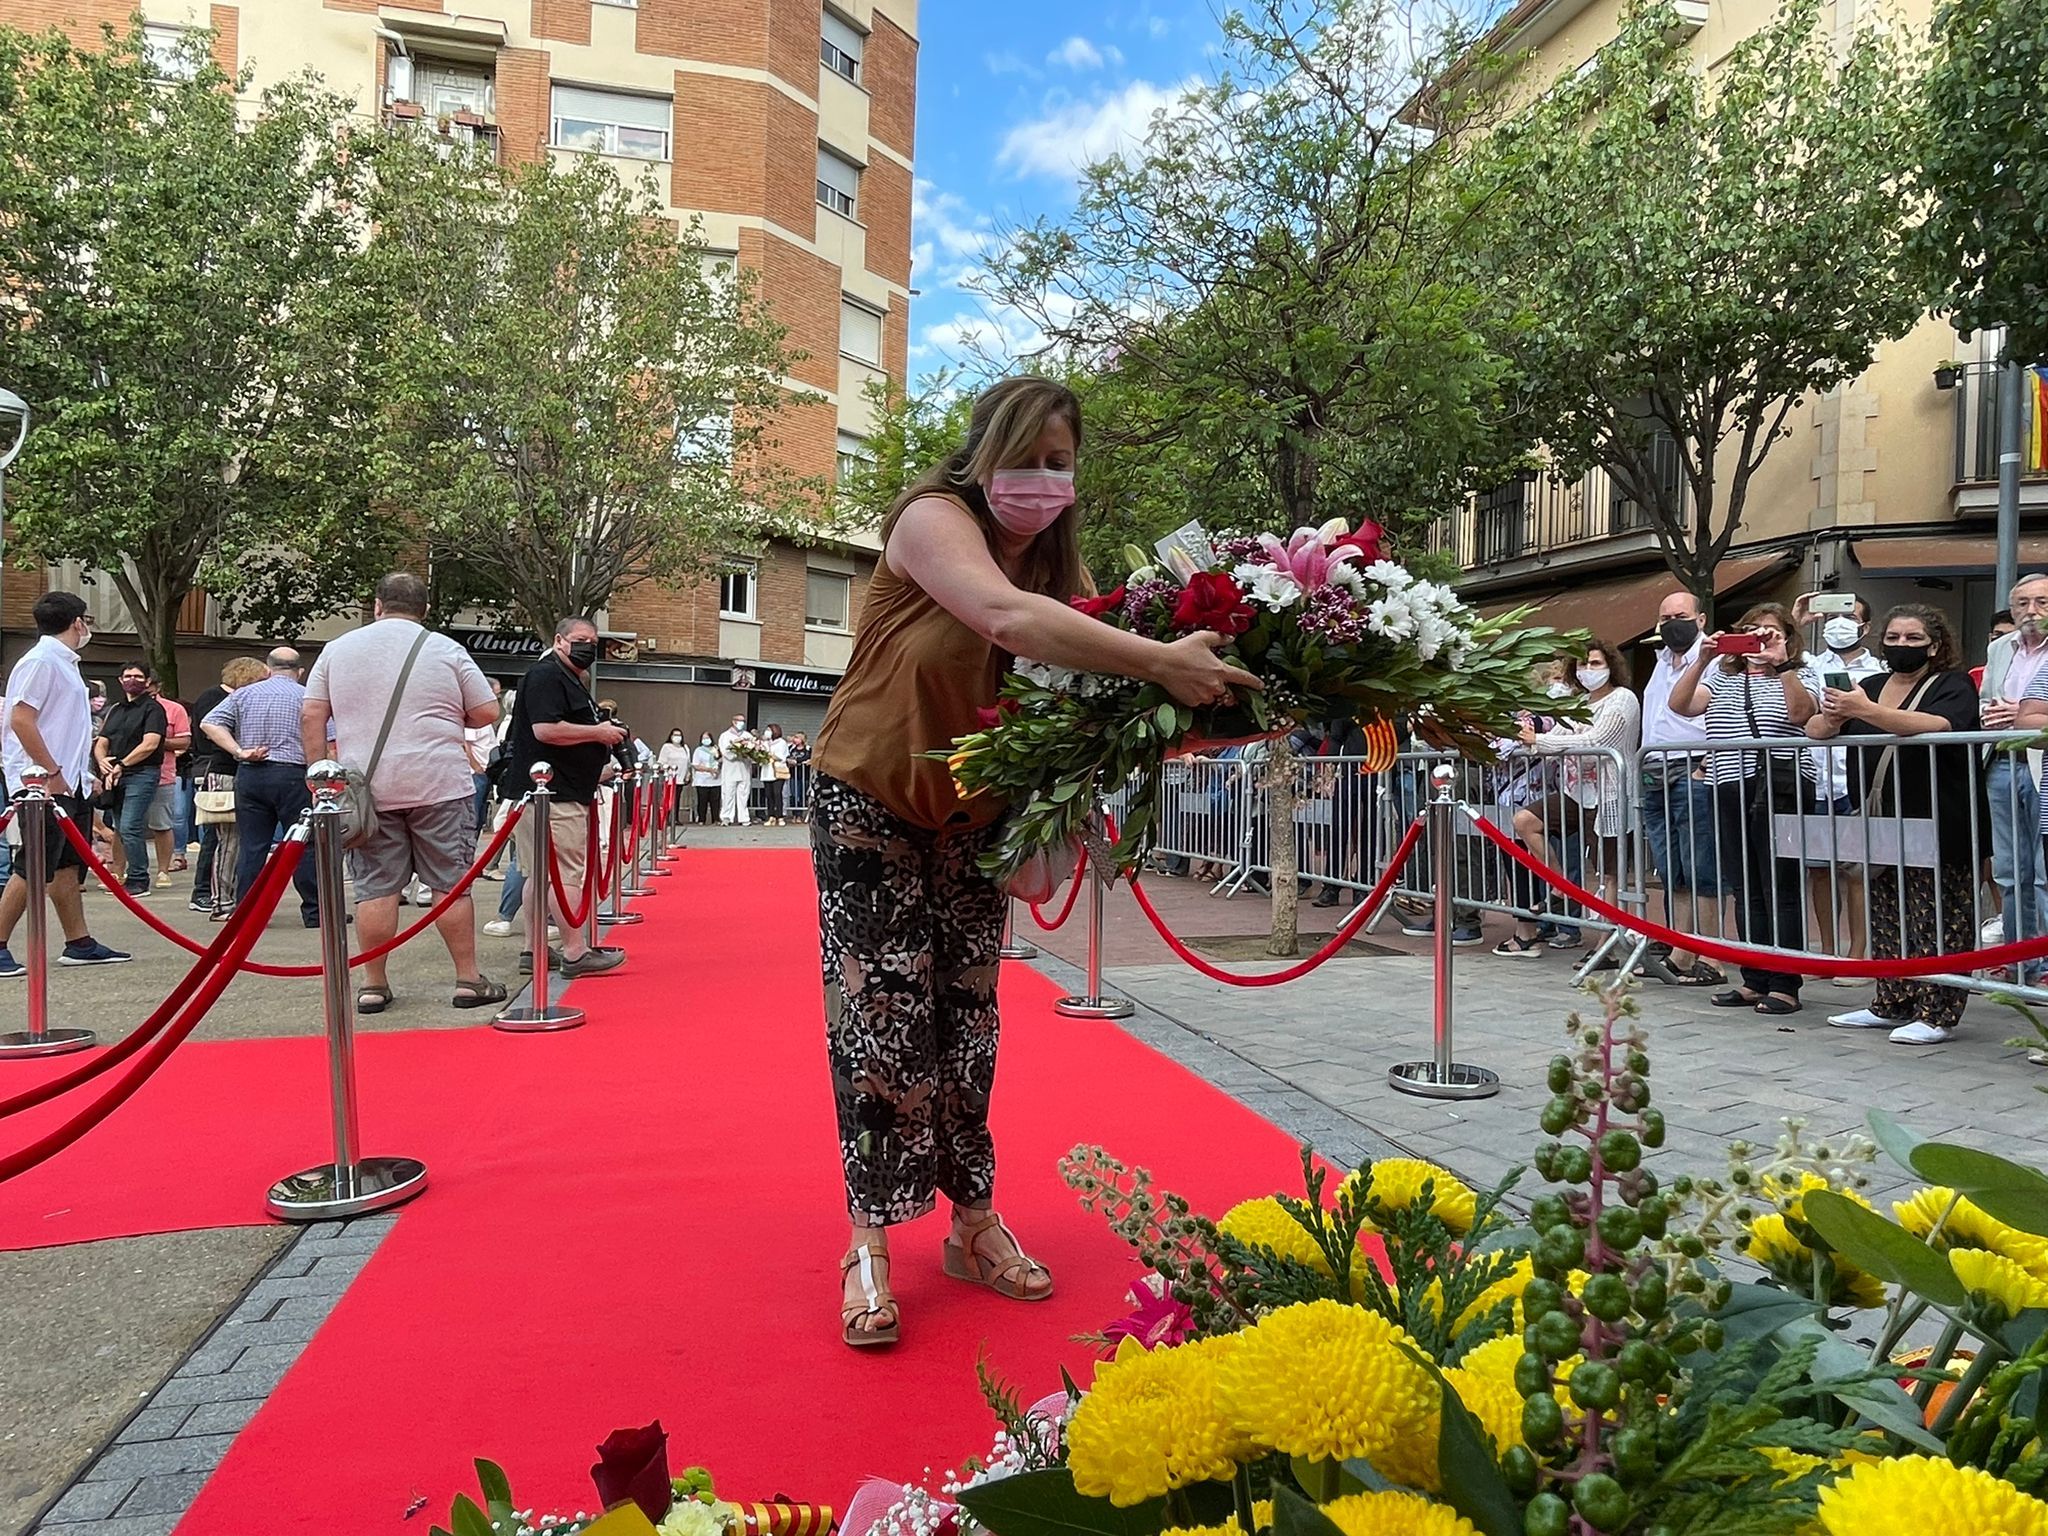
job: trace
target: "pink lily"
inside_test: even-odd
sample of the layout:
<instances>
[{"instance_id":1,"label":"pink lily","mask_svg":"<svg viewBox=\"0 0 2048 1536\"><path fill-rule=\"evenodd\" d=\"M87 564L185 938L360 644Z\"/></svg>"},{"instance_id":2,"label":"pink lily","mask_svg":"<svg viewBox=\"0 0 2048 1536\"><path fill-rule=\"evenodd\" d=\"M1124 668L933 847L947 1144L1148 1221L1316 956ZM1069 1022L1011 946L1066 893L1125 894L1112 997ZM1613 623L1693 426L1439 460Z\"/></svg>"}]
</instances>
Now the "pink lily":
<instances>
[{"instance_id":1,"label":"pink lily","mask_svg":"<svg viewBox=\"0 0 2048 1536\"><path fill-rule=\"evenodd\" d=\"M1268 565L1288 575L1305 595L1328 585L1333 571L1342 565L1356 559L1359 553L1355 547L1347 546L1333 550L1326 545L1318 530L1301 528L1284 544L1274 535L1260 535L1260 544L1266 555Z\"/></svg>"},{"instance_id":2,"label":"pink lily","mask_svg":"<svg viewBox=\"0 0 2048 1536\"><path fill-rule=\"evenodd\" d=\"M1112 1323L1104 1329L1104 1337L1113 1343L1129 1338L1146 1349L1176 1346L1186 1341L1193 1331L1194 1319L1191 1309L1168 1295L1164 1277L1148 1273L1130 1288L1128 1296L1136 1309L1127 1317Z\"/></svg>"}]
</instances>

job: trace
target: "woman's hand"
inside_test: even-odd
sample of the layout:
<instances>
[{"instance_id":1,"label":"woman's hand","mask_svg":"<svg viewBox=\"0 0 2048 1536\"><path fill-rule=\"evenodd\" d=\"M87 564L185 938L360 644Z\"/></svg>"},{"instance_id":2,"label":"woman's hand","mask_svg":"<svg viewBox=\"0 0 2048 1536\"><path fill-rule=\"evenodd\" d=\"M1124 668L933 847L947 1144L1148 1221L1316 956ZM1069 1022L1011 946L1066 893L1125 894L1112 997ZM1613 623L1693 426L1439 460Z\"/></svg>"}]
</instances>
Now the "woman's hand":
<instances>
[{"instance_id":1,"label":"woman's hand","mask_svg":"<svg viewBox=\"0 0 2048 1536\"><path fill-rule=\"evenodd\" d=\"M1519 732L1519 740L1524 747L1533 746L1538 734L1533 722L1525 716Z\"/></svg>"},{"instance_id":2,"label":"woman's hand","mask_svg":"<svg viewBox=\"0 0 2048 1536\"><path fill-rule=\"evenodd\" d=\"M1264 689L1261 679L1214 654L1227 640L1216 631L1199 631L1176 641L1163 643L1161 658L1153 670L1151 679L1166 689L1178 703L1197 708L1223 705L1231 702L1233 688Z\"/></svg>"},{"instance_id":3,"label":"woman's hand","mask_svg":"<svg viewBox=\"0 0 2048 1536\"><path fill-rule=\"evenodd\" d=\"M1787 640L1782 631L1770 626L1765 626L1753 632L1762 639L1762 649L1753 660L1771 666L1781 665L1787 661Z\"/></svg>"},{"instance_id":4,"label":"woman's hand","mask_svg":"<svg viewBox=\"0 0 2048 1536\"><path fill-rule=\"evenodd\" d=\"M1821 708L1826 714L1837 719L1861 719L1867 716L1871 707L1871 702L1867 694L1860 689L1843 690L1830 687L1826 689Z\"/></svg>"}]
</instances>

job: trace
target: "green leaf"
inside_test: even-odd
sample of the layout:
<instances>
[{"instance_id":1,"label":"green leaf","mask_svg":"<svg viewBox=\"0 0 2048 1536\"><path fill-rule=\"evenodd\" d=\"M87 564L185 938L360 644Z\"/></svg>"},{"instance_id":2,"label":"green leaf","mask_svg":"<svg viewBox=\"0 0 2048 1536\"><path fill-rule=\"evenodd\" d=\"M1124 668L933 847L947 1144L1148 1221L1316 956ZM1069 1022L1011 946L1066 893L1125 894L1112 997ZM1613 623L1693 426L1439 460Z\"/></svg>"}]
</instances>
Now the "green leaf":
<instances>
[{"instance_id":1,"label":"green leaf","mask_svg":"<svg viewBox=\"0 0 2048 1536\"><path fill-rule=\"evenodd\" d=\"M1520 1536L1522 1523L1519 1505L1504 1481L1487 1436L1448 1381L1440 1379L1442 1418L1438 1456L1440 1480L1445 1500L1487 1536Z\"/></svg>"},{"instance_id":2,"label":"green leaf","mask_svg":"<svg viewBox=\"0 0 2048 1536\"><path fill-rule=\"evenodd\" d=\"M2048 1178L2037 1170L1990 1153L1950 1144L1929 1142L1918 1146L1913 1153L1913 1169L1934 1183L1953 1187L1996 1219L2031 1234L2048 1238Z\"/></svg>"},{"instance_id":3,"label":"green leaf","mask_svg":"<svg viewBox=\"0 0 2048 1536\"><path fill-rule=\"evenodd\" d=\"M1074 780L1066 780L1055 784L1045 792L1045 797L1051 801L1063 804L1072 800L1082 787L1081 782Z\"/></svg>"},{"instance_id":4,"label":"green leaf","mask_svg":"<svg viewBox=\"0 0 2048 1536\"><path fill-rule=\"evenodd\" d=\"M1920 1408L1893 1377L1872 1374L1865 1354L1824 1327L1818 1320L1807 1316L1778 1329L1775 1337L1788 1346L1809 1341L1815 1346L1813 1385L1844 1403L1863 1418L1923 1450L1939 1456L1946 1451L1942 1441L1925 1428Z\"/></svg>"},{"instance_id":5,"label":"green leaf","mask_svg":"<svg viewBox=\"0 0 2048 1536\"><path fill-rule=\"evenodd\" d=\"M1177 733L1177 714L1175 706L1170 702L1159 705L1154 716L1157 731L1163 736L1170 737Z\"/></svg>"},{"instance_id":6,"label":"green leaf","mask_svg":"<svg viewBox=\"0 0 2048 1536\"><path fill-rule=\"evenodd\" d=\"M465 1494L458 1494L453 1503L451 1515L454 1536L498 1536L493 1532L490 1520L482 1509Z\"/></svg>"},{"instance_id":7,"label":"green leaf","mask_svg":"<svg viewBox=\"0 0 2048 1536\"><path fill-rule=\"evenodd\" d=\"M485 1506L495 1521L502 1521L513 1508L512 1495L507 1475L500 1466L490 1460L479 1458L474 1463Z\"/></svg>"},{"instance_id":8,"label":"green leaf","mask_svg":"<svg viewBox=\"0 0 2048 1536\"><path fill-rule=\"evenodd\" d=\"M1965 1290L1944 1257L1890 1221L1835 1191L1815 1190L1803 1197L1803 1219L1842 1255L1881 1280L1907 1288L1930 1301L1946 1307L1959 1307L1967 1299Z\"/></svg>"},{"instance_id":9,"label":"green leaf","mask_svg":"<svg viewBox=\"0 0 2048 1536\"><path fill-rule=\"evenodd\" d=\"M1292 1489L1276 1483L1273 1489L1273 1536L1342 1536L1339 1528L1313 1503Z\"/></svg>"},{"instance_id":10,"label":"green leaf","mask_svg":"<svg viewBox=\"0 0 2048 1536\"><path fill-rule=\"evenodd\" d=\"M1914 1171L1913 1158L1914 1149L1924 1144L1924 1139L1909 1130L1899 1121L1886 1111L1874 1109L1869 1112L1868 1122L1873 1138L1882 1150L1900 1166L1908 1171Z\"/></svg>"},{"instance_id":11,"label":"green leaf","mask_svg":"<svg viewBox=\"0 0 2048 1536\"><path fill-rule=\"evenodd\" d=\"M958 1502L997 1536L1157 1536L1163 1525L1164 1500L1153 1499L1127 1509L1076 1492L1070 1468L1058 1467L1018 1475L962 1492Z\"/></svg>"},{"instance_id":12,"label":"green leaf","mask_svg":"<svg viewBox=\"0 0 2048 1536\"><path fill-rule=\"evenodd\" d=\"M1748 1283L1737 1283L1732 1286L1728 1301L1712 1315L1722 1324L1726 1341L1732 1343L1769 1336L1789 1324L1803 1318L1811 1318L1815 1310L1815 1302L1777 1287Z\"/></svg>"}]
</instances>

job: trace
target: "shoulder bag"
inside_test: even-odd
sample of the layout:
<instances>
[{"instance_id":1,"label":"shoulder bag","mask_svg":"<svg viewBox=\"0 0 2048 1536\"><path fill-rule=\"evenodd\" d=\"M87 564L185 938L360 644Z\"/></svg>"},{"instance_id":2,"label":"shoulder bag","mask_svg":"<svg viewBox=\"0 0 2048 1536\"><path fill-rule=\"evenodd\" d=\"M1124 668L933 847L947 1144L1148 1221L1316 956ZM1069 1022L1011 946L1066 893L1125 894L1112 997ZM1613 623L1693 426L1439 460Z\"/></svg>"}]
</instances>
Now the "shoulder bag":
<instances>
[{"instance_id":1,"label":"shoulder bag","mask_svg":"<svg viewBox=\"0 0 2048 1536\"><path fill-rule=\"evenodd\" d=\"M366 765L361 770L345 768L345 789L342 807L341 843L344 848L353 849L368 841L377 829L378 816L371 788L371 779L383 753L401 703L404 690L430 632L423 625L404 662L390 698L375 745Z\"/></svg>"}]
</instances>

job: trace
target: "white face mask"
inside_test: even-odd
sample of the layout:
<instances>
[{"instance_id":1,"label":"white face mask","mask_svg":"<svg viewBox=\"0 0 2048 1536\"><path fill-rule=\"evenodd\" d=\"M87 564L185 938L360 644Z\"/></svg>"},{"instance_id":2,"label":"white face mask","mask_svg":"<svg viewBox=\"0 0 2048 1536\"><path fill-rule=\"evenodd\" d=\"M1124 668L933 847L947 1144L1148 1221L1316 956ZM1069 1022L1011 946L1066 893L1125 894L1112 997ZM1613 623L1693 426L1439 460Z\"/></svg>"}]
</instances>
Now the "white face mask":
<instances>
[{"instance_id":1,"label":"white face mask","mask_svg":"<svg viewBox=\"0 0 2048 1536\"><path fill-rule=\"evenodd\" d=\"M1545 690L1547 696L1553 699L1562 699L1570 696L1573 691L1565 682L1558 680L1548 684Z\"/></svg>"},{"instance_id":2,"label":"white face mask","mask_svg":"<svg viewBox=\"0 0 2048 1536\"><path fill-rule=\"evenodd\" d=\"M708 735L700 737L700 746L705 747L709 747L713 745L713 738Z\"/></svg>"},{"instance_id":3,"label":"white face mask","mask_svg":"<svg viewBox=\"0 0 2048 1536\"><path fill-rule=\"evenodd\" d=\"M1823 625L1823 637L1829 648L1839 651L1855 648L1863 637L1863 628L1854 618L1843 616L1830 619Z\"/></svg>"},{"instance_id":4,"label":"white face mask","mask_svg":"<svg viewBox=\"0 0 2048 1536\"><path fill-rule=\"evenodd\" d=\"M1605 687L1610 679L1610 671L1605 668L1582 667L1578 669L1576 675L1581 685L1589 692L1595 692Z\"/></svg>"}]
</instances>

